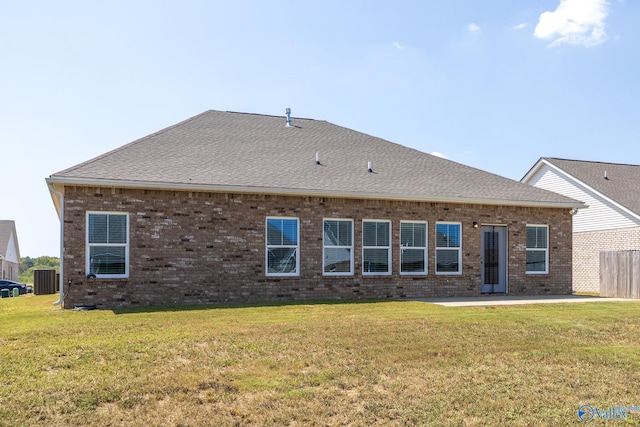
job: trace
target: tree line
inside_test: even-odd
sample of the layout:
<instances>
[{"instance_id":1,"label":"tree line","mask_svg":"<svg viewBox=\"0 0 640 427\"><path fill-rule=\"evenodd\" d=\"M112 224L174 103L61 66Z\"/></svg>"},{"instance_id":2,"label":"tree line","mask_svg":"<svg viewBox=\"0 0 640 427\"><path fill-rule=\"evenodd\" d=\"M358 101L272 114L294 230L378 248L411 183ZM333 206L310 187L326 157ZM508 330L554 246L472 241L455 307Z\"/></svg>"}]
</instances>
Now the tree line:
<instances>
[{"instance_id":1,"label":"tree line","mask_svg":"<svg viewBox=\"0 0 640 427\"><path fill-rule=\"evenodd\" d=\"M33 284L34 280L34 270L47 269L54 269L59 270L60 261L58 257L42 256L35 258L27 257L20 257L19 272L19 281L22 283Z\"/></svg>"}]
</instances>

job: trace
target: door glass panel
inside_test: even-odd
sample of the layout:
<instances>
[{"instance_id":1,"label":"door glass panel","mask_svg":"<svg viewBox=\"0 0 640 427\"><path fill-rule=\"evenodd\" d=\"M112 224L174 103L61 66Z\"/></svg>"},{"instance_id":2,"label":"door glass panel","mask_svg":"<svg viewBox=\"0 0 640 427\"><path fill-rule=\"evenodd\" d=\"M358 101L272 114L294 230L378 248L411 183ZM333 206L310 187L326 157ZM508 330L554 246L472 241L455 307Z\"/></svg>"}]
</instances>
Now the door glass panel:
<instances>
[{"instance_id":1,"label":"door glass panel","mask_svg":"<svg viewBox=\"0 0 640 427\"><path fill-rule=\"evenodd\" d=\"M482 293L507 293L507 228L502 226L483 226L481 232L481 252L482 264L481 269Z\"/></svg>"},{"instance_id":2,"label":"door glass panel","mask_svg":"<svg viewBox=\"0 0 640 427\"><path fill-rule=\"evenodd\" d=\"M498 233L493 231L484 233L484 284L494 285L495 284L499 284L499 260Z\"/></svg>"}]
</instances>

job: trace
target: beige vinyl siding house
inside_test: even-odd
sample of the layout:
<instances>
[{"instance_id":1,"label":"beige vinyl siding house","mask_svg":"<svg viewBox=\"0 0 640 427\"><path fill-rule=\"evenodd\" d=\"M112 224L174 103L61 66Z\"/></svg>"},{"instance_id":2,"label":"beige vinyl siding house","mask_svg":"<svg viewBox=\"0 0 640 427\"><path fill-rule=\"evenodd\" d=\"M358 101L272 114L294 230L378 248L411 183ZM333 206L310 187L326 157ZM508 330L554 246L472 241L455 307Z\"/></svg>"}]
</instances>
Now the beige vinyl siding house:
<instances>
[{"instance_id":1,"label":"beige vinyl siding house","mask_svg":"<svg viewBox=\"0 0 640 427\"><path fill-rule=\"evenodd\" d=\"M599 268L599 255L601 251L618 250L640 250L640 166L553 158L541 158L523 178L522 182L540 188L550 190L583 202L587 207L576 212L573 222L573 287L576 292L598 293L600 289Z\"/></svg>"},{"instance_id":2,"label":"beige vinyl siding house","mask_svg":"<svg viewBox=\"0 0 640 427\"><path fill-rule=\"evenodd\" d=\"M571 293L571 210L583 205L578 201L320 120L230 112L208 111L88 161L51 175L47 180L55 206L63 222L63 265L65 308L77 305L118 306L306 300L310 299L415 298L454 296L479 296L485 293L524 295Z\"/></svg>"},{"instance_id":3,"label":"beige vinyl siding house","mask_svg":"<svg viewBox=\"0 0 640 427\"><path fill-rule=\"evenodd\" d=\"M15 224L14 220L0 220L0 279L5 279L14 281L18 281L19 272L20 256L18 241Z\"/></svg>"}]
</instances>

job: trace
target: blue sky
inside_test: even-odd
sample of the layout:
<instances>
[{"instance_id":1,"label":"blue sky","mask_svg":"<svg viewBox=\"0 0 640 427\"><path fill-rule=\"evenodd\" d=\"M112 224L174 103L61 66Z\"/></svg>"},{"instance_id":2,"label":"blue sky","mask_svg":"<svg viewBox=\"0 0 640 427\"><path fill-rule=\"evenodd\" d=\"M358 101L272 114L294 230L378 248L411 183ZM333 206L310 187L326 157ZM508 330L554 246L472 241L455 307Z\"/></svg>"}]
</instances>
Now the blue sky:
<instances>
[{"instance_id":1,"label":"blue sky","mask_svg":"<svg viewBox=\"0 0 640 427\"><path fill-rule=\"evenodd\" d=\"M640 93L640 4L637 0L427 1L310 1L284 2L260 1L137 1L79 2L24 1L3 3L0 17L0 130L3 182L1 189L0 219L15 219L22 256L59 255L59 224L45 181L45 177L209 109L280 115L290 106L293 116L325 120L517 180L542 156L640 164L640 123L637 106Z\"/></svg>"}]
</instances>

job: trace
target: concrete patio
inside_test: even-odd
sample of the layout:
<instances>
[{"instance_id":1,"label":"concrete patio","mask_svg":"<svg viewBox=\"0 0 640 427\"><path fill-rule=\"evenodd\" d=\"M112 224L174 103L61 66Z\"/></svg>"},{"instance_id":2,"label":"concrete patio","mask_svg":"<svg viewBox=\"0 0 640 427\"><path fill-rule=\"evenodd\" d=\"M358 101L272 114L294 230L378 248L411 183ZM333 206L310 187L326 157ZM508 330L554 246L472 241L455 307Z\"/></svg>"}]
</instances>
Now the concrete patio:
<instances>
[{"instance_id":1,"label":"concrete patio","mask_svg":"<svg viewBox=\"0 0 640 427\"><path fill-rule=\"evenodd\" d=\"M532 304L571 303L592 302L638 302L638 300L619 298L593 296L575 295L555 295L533 296L511 296L505 295L487 296L457 298L442 298L424 299L420 301L451 307L478 306L515 305Z\"/></svg>"}]
</instances>

